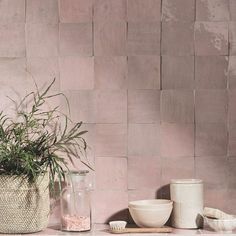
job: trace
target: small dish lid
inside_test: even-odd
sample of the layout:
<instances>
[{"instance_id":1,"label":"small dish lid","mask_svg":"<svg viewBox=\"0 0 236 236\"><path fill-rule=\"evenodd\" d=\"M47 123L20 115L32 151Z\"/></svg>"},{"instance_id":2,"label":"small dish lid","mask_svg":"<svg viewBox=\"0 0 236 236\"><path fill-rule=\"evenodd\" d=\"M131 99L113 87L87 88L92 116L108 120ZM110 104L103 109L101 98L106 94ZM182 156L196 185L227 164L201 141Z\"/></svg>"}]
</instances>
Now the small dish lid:
<instances>
[{"instance_id":1,"label":"small dish lid","mask_svg":"<svg viewBox=\"0 0 236 236\"><path fill-rule=\"evenodd\" d=\"M204 182L200 179L172 179L171 182L171 184L201 184Z\"/></svg>"}]
</instances>

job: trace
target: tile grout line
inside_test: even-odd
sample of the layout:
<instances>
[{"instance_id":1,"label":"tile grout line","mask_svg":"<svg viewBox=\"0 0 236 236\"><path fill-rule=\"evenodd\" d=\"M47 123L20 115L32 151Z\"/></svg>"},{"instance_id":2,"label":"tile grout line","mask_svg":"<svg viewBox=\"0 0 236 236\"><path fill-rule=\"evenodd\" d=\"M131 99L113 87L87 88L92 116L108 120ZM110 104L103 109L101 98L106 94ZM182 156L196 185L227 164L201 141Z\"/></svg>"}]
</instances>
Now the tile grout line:
<instances>
[{"instance_id":1,"label":"tile grout line","mask_svg":"<svg viewBox=\"0 0 236 236\"><path fill-rule=\"evenodd\" d=\"M127 51L128 33L128 26L129 28L128 19L128 0L125 1L126 13L126 29L125 34L126 32L125 39L125 48L126 66L126 74L125 72L126 80L126 97L127 95L126 102L126 113L127 111L126 118L126 155L127 173L126 175L127 177L126 181L127 185L127 200L129 203L129 152L128 154L129 150L129 124L128 117L129 119L128 110L128 96L129 92L128 87L128 55ZM127 215L127 221L130 221L128 212Z\"/></svg>"},{"instance_id":2,"label":"tile grout line","mask_svg":"<svg viewBox=\"0 0 236 236\"><path fill-rule=\"evenodd\" d=\"M159 126L160 124L159 131L159 144L160 162L160 186L162 186L163 178L163 158L161 152L161 138L162 134L161 130L162 118L161 120L162 114L161 115L162 107L162 14L163 0L160 0L160 83L159 87L160 91L160 106L159 110L160 116ZM163 197L163 192L162 189L160 194L162 199Z\"/></svg>"},{"instance_id":3,"label":"tile grout line","mask_svg":"<svg viewBox=\"0 0 236 236\"><path fill-rule=\"evenodd\" d=\"M193 64L193 77L194 81L193 86L193 102L194 110L193 108L194 114L193 120L194 128L194 142L193 146L194 150L193 149L194 159L194 178L196 178L196 144L196 80L195 82L196 76L196 53L195 36L195 26L197 11L197 0L194 0L194 8L195 6L194 13L193 31L193 41L194 47Z\"/></svg>"},{"instance_id":4,"label":"tile grout line","mask_svg":"<svg viewBox=\"0 0 236 236\"><path fill-rule=\"evenodd\" d=\"M228 58L227 75L226 87L227 101L227 122L226 120L227 128L226 126L227 130L227 147L226 158L228 162L229 158L229 141L230 137L229 136L230 129L229 112L229 99L230 101L229 96L230 96L229 81L229 73L230 57L230 47L231 49L230 42L230 21L228 21ZM229 10L230 13L230 8L228 4Z\"/></svg>"},{"instance_id":5,"label":"tile grout line","mask_svg":"<svg viewBox=\"0 0 236 236\"><path fill-rule=\"evenodd\" d=\"M60 6L61 3L60 0L58 0L58 6L57 4L58 12L58 22L57 20L58 28L58 40L57 44L58 44L57 46L58 54L56 58L57 60L58 75L59 87L59 91L62 92L61 81L61 77L60 62L60 22L61 24L60 17L61 13L60 8L61 4Z\"/></svg>"},{"instance_id":6,"label":"tile grout line","mask_svg":"<svg viewBox=\"0 0 236 236\"><path fill-rule=\"evenodd\" d=\"M227 100L227 105L226 112L227 110L226 122L227 128L226 126L227 134L227 148L226 152L227 174L226 173L227 179L227 185L226 183L227 190L226 190L228 194L229 190L229 168L228 170L229 166L230 155L229 151L230 139L230 122L229 109L230 93L229 76L230 57L230 51L231 46L230 37L230 31L231 13L229 16L230 18L227 25L228 29L228 52L227 59L228 57L227 74L226 88ZM230 9L230 5L228 5L229 14L231 12Z\"/></svg>"},{"instance_id":7,"label":"tile grout line","mask_svg":"<svg viewBox=\"0 0 236 236\"><path fill-rule=\"evenodd\" d=\"M94 19L94 1L92 4L92 23L91 21L92 25L92 56L95 57L95 51L94 53L95 49L95 38L94 34L95 30Z\"/></svg>"},{"instance_id":8,"label":"tile grout line","mask_svg":"<svg viewBox=\"0 0 236 236\"><path fill-rule=\"evenodd\" d=\"M27 0L24 0L25 6L25 12L24 19L25 17L24 22L24 32L25 40L24 38L25 48L25 56L26 68L26 72L27 70L27 64L28 60L27 53L27 48L26 50L27 46L27 24L26 20L27 8Z\"/></svg>"}]
</instances>

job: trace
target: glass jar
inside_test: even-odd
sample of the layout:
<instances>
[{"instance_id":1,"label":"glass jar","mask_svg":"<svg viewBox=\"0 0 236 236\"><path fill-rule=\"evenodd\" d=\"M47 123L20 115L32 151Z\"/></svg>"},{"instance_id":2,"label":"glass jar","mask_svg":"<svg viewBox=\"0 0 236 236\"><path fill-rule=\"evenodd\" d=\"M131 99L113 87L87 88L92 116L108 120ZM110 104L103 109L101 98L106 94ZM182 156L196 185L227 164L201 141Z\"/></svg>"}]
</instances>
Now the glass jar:
<instances>
[{"instance_id":1,"label":"glass jar","mask_svg":"<svg viewBox=\"0 0 236 236\"><path fill-rule=\"evenodd\" d=\"M91 212L90 195L90 191L86 183L86 175L89 171L76 171L68 173L67 178L67 186L63 190L61 196L61 229L64 231L74 231L78 232L87 231L91 230Z\"/></svg>"}]
</instances>

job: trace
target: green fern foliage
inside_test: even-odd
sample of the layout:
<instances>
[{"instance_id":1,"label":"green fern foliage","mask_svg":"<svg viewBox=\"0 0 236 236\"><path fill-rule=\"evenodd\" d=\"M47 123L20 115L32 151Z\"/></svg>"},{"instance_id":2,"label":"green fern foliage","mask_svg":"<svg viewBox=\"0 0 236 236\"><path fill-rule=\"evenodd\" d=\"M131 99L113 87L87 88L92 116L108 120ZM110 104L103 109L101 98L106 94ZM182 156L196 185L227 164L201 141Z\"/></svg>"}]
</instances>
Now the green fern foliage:
<instances>
[{"instance_id":1,"label":"green fern foliage","mask_svg":"<svg viewBox=\"0 0 236 236\"><path fill-rule=\"evenodd\" d=\"M49 95L50 90L55 81L55 78L52 82L44 91L40 92L36 84L36 91L28 94L16 105L16 117L12 118L8 117L2 111L0 114L0 174L19 176L27 178L30 182L34 182L38 176L48 171L50 175L50 183L52 187L57 179L60 185L65 178L65 171L68 170L68 160L73 163L74 159L79 159L83 164L92 169L86 157L87 144L83 136L88 131L82 130L82 122L74 123L69 119L67 115L61 113L58 106L51 109L45 109L45 104L51 99L55 97L62 96L67 100L64 94L60 93Z\"/></svg>"}]
</instances>

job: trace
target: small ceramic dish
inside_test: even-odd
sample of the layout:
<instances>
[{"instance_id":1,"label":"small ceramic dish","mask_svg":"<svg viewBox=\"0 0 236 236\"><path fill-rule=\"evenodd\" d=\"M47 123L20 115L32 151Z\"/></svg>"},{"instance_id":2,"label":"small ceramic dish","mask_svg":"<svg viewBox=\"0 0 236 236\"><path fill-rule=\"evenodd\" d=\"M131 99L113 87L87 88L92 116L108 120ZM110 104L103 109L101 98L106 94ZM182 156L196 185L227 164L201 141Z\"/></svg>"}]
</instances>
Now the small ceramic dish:
<instances>
[{"instance_id":1,"label":"small ceramic dish","mask_svg":"<svg viewBox=\"0 0 236 236\"><path fill-rule=\"evenodd\" d=\"M215 231L218 232L228 233L232 233L233 230L236 229L236 216L232 219L214 219L206 217L204 217L205 222Z\"/></svg>"}]
</instances>

